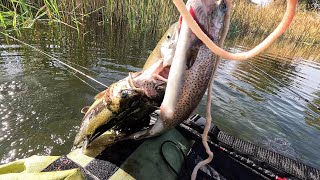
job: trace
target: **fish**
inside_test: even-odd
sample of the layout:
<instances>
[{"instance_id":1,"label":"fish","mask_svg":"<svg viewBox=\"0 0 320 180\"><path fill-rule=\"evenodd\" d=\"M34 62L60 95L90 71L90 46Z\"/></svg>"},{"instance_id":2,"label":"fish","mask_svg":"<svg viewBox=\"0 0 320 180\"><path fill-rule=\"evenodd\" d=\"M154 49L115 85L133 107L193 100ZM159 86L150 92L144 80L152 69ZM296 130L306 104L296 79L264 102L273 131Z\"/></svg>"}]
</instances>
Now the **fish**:
<instances>
[{"instance_id":1,"label":"fish","mask_svg":"<svg viewBox=\"0 0 320 180\"><path fill-rule=\"evenodd\" d=\"M175 127L189 117L195 109L206 91L209 83L209 79L215 74L220 60L219 57L234 60L245 60L255 56L270 46L289 26L294 16L297 4L297 0L287 0L287 8L282 20L277 28L261 43L248 52L238 53L230 53L222 49L216 45L222 46L224 40L229 29L231 2L230 0L213 0L209 1L201 0L188 0L186 5L180 0L173 0L173 2L181 13L178 25L178 35L173 58L169 61L172 63L166 66L168 72L168 78L163 80L167 82L164 99L160 107L160 116L153 126L144 130L133 134L127 138L137 140L151 137L159 135Z\"/></svg>"},{"instance_id":2,"label":"fish","mask_svg":"<svg viewBox=\"0 0 320 180\"><path fill-rule=\"evenodd\" d=\"M164 95L164 90L160 88L154 88L150 90L148 86L145 89L133 87L132 82L132 77L130 74L129 76L112 84L105 90L96 95L94 103L90 106L84 107L81 111L84 115L80 129L75 138L73 145L73 149L78 148L85 148L95 139L106 131L112 129L112 134L119 136L124 136L128 133L137 128L143 128L144 124L144 118L150 114L159 107L161 100ZM138 125L135 129L134 125ZM126 126L122 127L124 123Z\"/></svg>"},{"instance_id":3,"label":"fish","mask_svg":"<svg viewBox=\"0 0 320 180\"><path fill-rule=\"evenodd\" d=\"M100 129L108 130L115 129L119 132L126 130L130 130L130 132L124 135L117 133L117 138L113 141L119 141L125 139L130 139L137 140L156 136L173 128L179 124L191 114L200 102L208 86L211 77L217 69L219 61L218 56L225 58L230 58L236 60L242 60L254 56L271 45L289 26L293 18L297 0L288 0L288 7L284 16L284 20L280 24L278 28L266 40L251 51L239 54L232 54L216 47L212 48L214 42L221 45L220 40L224 39L229 26L229 21L231 4L229 0L219 1L214 0L210 1L188 0L186 12L178 5L183 2L179 0L173 0L180 12L184 12L176 24L165 35L157 45L155 49L150 55L141 72L130 73L126 81L130 86L134 92L139 94L137 99L145 99L142 104L142 107L151 107L153 103L160 104L160 117L154 124L150 124L146 127L142 127L145 121L128 119L124 120L122 113L128 111L132 112L129 117L137 116L141 119L146 119L148 115L153 109L147 112L141 111L140 107L130 108L130 104L117 106L117 113L115 116L104 118L104 122L97 125L92 125L93 128L89 131L82 133L80 141L87 142L86 139L92 139L92 132L96 132ZM193 33L194 29L189 27L190 21L193 17L199 29L203 34L197 32ZM209 40L197 37L204 34ZM129 96L129 103L136 96ZM86 118L84 118L80 131L85 124ZM91 106L85 116L94 108ZM119 119L114 124L113 118ZM131 126L138 126L131 131ZM208 47L203 44L209 44ZM121 100L115 99L116 102ZM87 122L94 124L94 122Z\"/></svg>"},{"instance_id":4,"label":"fish","mask_svg":"<svg viewBox=\"0 0 320 180\"><path fill-rule=\"evenodd\" d=\"M111 127L116 118L121 118L125 112L125 110L133 106L140 101L143 95L143 92L132 89L126 77L125 79L124 79L112 84L110 87L96 95L94 103L90 106L86 106L80 111L85 114L79 131L75 138L73 145L75 147L86 147L90 142L90 140L97 136L95 133L97 128L102 126L108 123Z\"/></svg>"},{"instance_id":5,"label":"fish","mask_svg":"<svg viewBox=\"0 0 320 180\"><path fill-rule=\"evenodd\" d=\"M177 43L178 37L178 22L174 23L167 29L167 30L162 37L158 42L156 46L151 53L147 59L142 69L142 70L146 70L147 69L158 61L161 60L165 60L165 62L162 66L166 66L166 62L168 64L170 64L170 60L172 61L174 53L175 53L175 48Z\"/></svg>"},{"instance_id":6,"label":"fish","mask_svg":"<svg viewBox=\"0 0 320 180\"><path fill-rule=\"evenodd\" d=\"M172 59L175 48L174 46L175 36L177 25L173 24L167 31L154 50L150 55L142 71L136 72L130 72L128 76L123 79L116 82L111 85L105 90L96 95L94 103L90 106L84 107L81 111L84 115L79 131L75 138L72 149L79 148L86 149L92 141L102 134L107 131L113 135L109 137L125 137L150 125L150 114L159 108L164 96L166 83L160 75L164 68L163 64Z\"/></svg>"}]
</instances>

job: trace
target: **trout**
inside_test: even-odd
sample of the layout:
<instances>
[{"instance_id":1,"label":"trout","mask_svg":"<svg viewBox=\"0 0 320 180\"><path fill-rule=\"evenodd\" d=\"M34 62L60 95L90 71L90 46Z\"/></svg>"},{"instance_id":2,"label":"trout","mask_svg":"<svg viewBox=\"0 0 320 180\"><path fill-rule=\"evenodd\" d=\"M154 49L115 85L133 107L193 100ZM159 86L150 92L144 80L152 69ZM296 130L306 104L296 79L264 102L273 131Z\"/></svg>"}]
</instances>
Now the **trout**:
<instances>
[{"instance_id":1,"label":"trout","mask_svg":"<svg viewBox=\"0 0 320 180\"><path fill-rule=\"evenodd\" d=\"M105 132L108 131L115 136L120 137L128 136L145 128L150 126L150 114L159 108L163 99L166 85L166 80L168 72L166 69L166 64L172 60L175 49L175 44L177 27L177 23L174 23L167 31L148 58L142 71L133 73L129 73L129 76L113 84L108 88L95 96L95 102L90 106L85 107L80 111L85 114L79 131L75 138L73 145L73 149L82 147L84 150L96 138Z\"/></svg>"}]
</instances>

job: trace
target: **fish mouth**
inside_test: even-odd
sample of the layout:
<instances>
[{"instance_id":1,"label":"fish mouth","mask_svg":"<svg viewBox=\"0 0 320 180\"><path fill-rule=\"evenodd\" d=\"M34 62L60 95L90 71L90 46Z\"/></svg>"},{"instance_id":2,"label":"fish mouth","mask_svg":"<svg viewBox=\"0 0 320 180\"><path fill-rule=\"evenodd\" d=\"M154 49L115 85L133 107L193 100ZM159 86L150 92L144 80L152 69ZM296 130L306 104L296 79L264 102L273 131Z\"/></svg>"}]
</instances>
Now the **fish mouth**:
<instances>
[{"instance_id":1,"label":"fish mouth","mask_svg":"<svg viewBox=\"0 0 320 180\"><path fill-rule=\"evenodd\" d=\"M151 127L154 123L151 119L150 114L156 110L156 108L152 107L146 107L145 105L141 104L135 104L139 107L138 108L130 109L126 110L130 113L127 113L123 116L121 118L117 117L112 119L107 123L97 128L91 136L87 137L78 145L73 147L73 149L79 148L86 149L92 145L95 141L95 140L100 141L99 138L105 134L105 133L108 134L111 139L103 139L104 142L108 142L110 144L114 144L120 141L124 140L131 135L137 132L142 131ZM141 111L146 111L147 108L151 112L149 112L144 116L138 115L144 113Z\"/></svg>"},{"instance_id":2,"label":"fish mouth","mask_svg":"<svg viewBox=\"0 0 320 180\"><path fill-rule=\"evenodd\" d=\"M151 126L150 114L155 111L162 101L164 90L160 88L162 94L159 93L149 98L143 90L136 87L132 87L132 83L130 81L130 76L113 84L108 89L109 96L104 98L110 99L110 103L103 100L96 106L86 113L83 122L85 121L91 125L87 125L83 123L74 142L73 150L81 147L84 150L91 146L95 140L100 143L100 136L104 136L105 133L109 135L105 142L112 144L118 142L115 138L125 137L137 132L141 131ZM123 96L122 92L126 92L131 91L138 95L127 96ZM100 123L99 127L94 128L95 124L101 121L103 117L107 119L102 120L106 123ZM142 73L132 74L134 80ZM105 111L112 112L112 115L104 115ZM86 121L88 117L93 113L91 121ZM115 108L118 110L111 110Z\"/></svg>"},{"instance_id":3,"label":"fish mouth","mask_svg":"<svg viewBox=\"0 0 320 180\"><path fill-rule=\"evenodd\" d=\"M160 60L153 65L148 69L142 72L131 73L127 79L126 78L127 83L126 88L139 89L142 91L142 98L136 100L132 102L130 106L125 109L116 116L110 119L104 124L95 129L95 130L91 135L84 138L81 143L73 148L80 148L85 149L90 146L96 139L102 135L107 132L117 137L112 143L116 143L137 132L142 131L151 127L155 123L151 119L150 115L159 108L163 99L166 86L166 80L169 74L171 66L163 66L163 61Z\"/></svg>"},{"instance_id":4,"label":"fish mouth","mask_svg":"<svg viewBox=\"0 0 320 180\"><path fill-rule=\"evenodd\" d=\"M154 123L151 119L150 113L151 114L159 108L163 100L166 87L167 80L171 69L171 65L163 66L163 60L159 60L149 68L141 72L131 73L127 79L126 78L127 84L125 87L135 89L135 88L143 90L143 94L142 98L135 101L127 108L117 115L109 120L104 124L95 129L95 131L89 136L84 137L81 143L73 147L73 149L78 148L86 149L88 147L100 136L107 132L116 136L116 138L113 143L115 143L124 139L135 133L152 127ZM132 83L129 82L131 78Z\"/></svg>"},{"instance_id":5,"label":"fish mouth","mask_svg":"<svg viewBox=\"0 0 320 180\"><path fill-rule=\"evenodd\" d=\"M169 75L170 69L170 65L168 66L164 66L164 61L161 59L149 67L149 68L138 73L133 73L131 77L132 79L132 86L135 88L141 89L149 100L159 107L163 99L167 81Z\"/></svg>"}]
</instances>

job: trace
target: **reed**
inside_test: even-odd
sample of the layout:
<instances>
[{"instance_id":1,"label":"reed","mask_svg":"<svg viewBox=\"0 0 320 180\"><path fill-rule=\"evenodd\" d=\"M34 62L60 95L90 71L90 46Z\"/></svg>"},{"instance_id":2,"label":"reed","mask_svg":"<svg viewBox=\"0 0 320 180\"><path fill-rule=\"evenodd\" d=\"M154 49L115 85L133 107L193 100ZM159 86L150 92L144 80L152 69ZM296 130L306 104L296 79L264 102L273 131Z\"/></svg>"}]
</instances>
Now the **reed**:
<instances>
[{"instance_id":1,"label":"reed","mask_svg":"<svg viewBox=\"0 0 320 180\"><path fill-rule=\"evenodd\" d=\"M96 0L92 1L86 0L10 0L5 0L0 6L0 28L5 29L12 29L17 30L21 28L31 27L36 20L47 21L50 23L57 22L61 24L74 27L79 31L81 24L87 22L85 21L89 16L92 20L93 16L99 25L108 24L125 25L133 29L155 32L160 28L164 30L179 17L173 4L167 0L143 0L139 1L133 0Z\"/></svg>"},{"instance_id":2,"label":"reed","mask_svg":"<svg viewBox=\"0 0 320 180\"><path fill-rule=\"evenodd\" d=\"M279 22L280 22L285 11L285 5L280 4L272 4L265 7L259 7L253 4L246 1L240 0L234 0L233 6L233 11L231 21L231 25L230 36L238 38L247 37L256 39L259 41L264 38L273 31ZM319 18L316 12L306 11L300 6L296 15L290 27L284 34L280 39L290 42L295 42L299 44L303 44L310 45L320 44L320 23Z\"/></svg>"},{"instance_id":3,"label":"reed","mask_svg":"<svg viewBox=\"0 0 320 180\"><path fill-rule=\"evenodd\" d=\"M43 21L47 21L50 23L55 22L59 22L61 23L64 17L59 9L60 3L56 0L45 0L41 1L31 0L30 1L24 0L3 0L3 2L0 6L0 29L9 30L15 30L17 31L24 28L29 28L33 26L35 22L40 20Z\"/></svg>"},{"instance_id":4,"label":"reed","mask_svg":"<svg viewBox=\"0 0 320 180\"><path fill-rule=\"evenodd\" d=\"M239 46L252 47L258 44L274 30L280 21L285 11L285 4L271 4L265 7L259 7L246 1L240 0L233 0L233 10L231 20L231 24L227 43L241 45ZM287 57L301 57L315 61L320 59L320 22L317 16L316 12L309 11L305 11L303 6L301 5L298 9L297 13L290 27L267 51L267 52L281 55Z\"/></svg>"},{"instance_id":5,"label":"reed","mask_svg":"<svg viewBox=\"0 0 320 180\"><path fill-rule=\"evenodd\" d=\"M32 27L36 21L44 21L50 24L56 23L61 25L65 25L74 29L80 34L84 35L88 31L84 25L94 20L98 26L110 25L120 27L121 30L136 31L140 33L147 32L160 36L166 30L169 25L178 20L178 13L171 0L72 0L1 0L4 2L0 6L0 29L10 29L17 30ZM233 0L233 7L230 30L227 38L227 42L235 41L245 46L252 46L248 43L257 44L263 40L276 26L280 21L285 10L285 5L274 4L264 7L259 7L244 0ZM289 45L282 48L286 48L291 47L291 51L299 49L312 50L319 48L320 40L320 22L315 12L305 11L303 6L300 6L297 14L291 26L280 39L281 42ZM282 46L281 43L276 46ZM289 54L289 50L285 51Z\"/></svg>"},{"instance_id":6,"label":"reed","mask_svg":"<svg viewBox=\"0 0 320 180\"><path fill-rule=\"evenodd\" d=\"M165 0L142 0L138 1L134 0L121 0L117 1L111 0L107 0L107 4L106 4L104 9L105 13L104 15L106 20L112 24L119 24L128 23L130 28L149 31L155 32L160 28L161 30L165 30L171 23L175 22L178 18L178 14L174 6L171 1Z\"/></svg>"},{"instance_id":7,"label":"reed","mask_svg":"<svg viewBox=\"0 0 320 180\"><path fill-rule=\"evenodd\" d=\"M165 29L172 23L178 19L178 13L171 1L167 0L91 0L13 0L4 0L0 6L0 23L1 27L11 27L15 28L22 27L30 27L35 20L39 19L51 21L62 22L66 24L75 25L85 23L85 18L90 17L96 18L100 25L106 23L128 25L129 28L155 31L159 29ZM231 21L230 37L245 36L265 36L271 32L281 19L286 5L271 5L264 7L259 7L247 1L241 0L233 0L233 11ZM320 22L315 13L308 11L304 11L301 6L291 27L283 37L288 40L314 44L319 43L320 37L319 28Z\"/></svg>"}]
</instances>

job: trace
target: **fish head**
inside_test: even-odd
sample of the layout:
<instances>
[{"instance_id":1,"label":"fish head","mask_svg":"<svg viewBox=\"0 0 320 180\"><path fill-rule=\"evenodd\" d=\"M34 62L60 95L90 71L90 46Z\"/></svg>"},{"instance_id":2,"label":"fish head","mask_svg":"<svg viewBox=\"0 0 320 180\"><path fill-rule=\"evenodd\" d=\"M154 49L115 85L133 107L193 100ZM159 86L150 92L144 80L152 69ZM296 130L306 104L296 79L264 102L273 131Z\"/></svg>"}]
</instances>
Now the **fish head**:
<instances>
[{"instance_id":1,"label":"fish head","mask_svg":"<svg viewBox=\"0 0 320 180\"><path fill-rule=\"evenodd\" d=\"M177 38L178 30L178 21L170 26L159 41L156 46L152 52L149 56L143 67L143 70L150 68L153 64L162 59L170 59L170 56L174 54L175 47Z\"/></svg>"},{"instance_id":2,"label":"fish head","mask_svg":"<svg viewBox=\"0 0 320 180\"><path fill-rule=\"evenodd\" d=\"M84 108L85 114L82 121L80 129L78 133L75 138L73 146L76 148L82 147L84 149L96 138L116 125L121 117L134 108L137 103L141 102L141 97L145 96L144 92L138 89L131 88L128 82L128 78L124 79L112 84L112 85L100 94L100 93L96 96L96 100L90 107Z\"/></svg>"},{"instance_id":3,"label":"fish head","mask_svg":"<svg viewBox=\"0 0 320 180\"><path fill-rule=\"evenodd\" d=\"M118 93L117 97L113 99L117 99L115 100L120 102L116 104L119 104L119 112L120 112L133 106L135 106L136 102L140 101L140 100L144 95L145 94L142 90L133 88L129 88L125 89L121 89Z\"/></svg>"}]
</instances>

